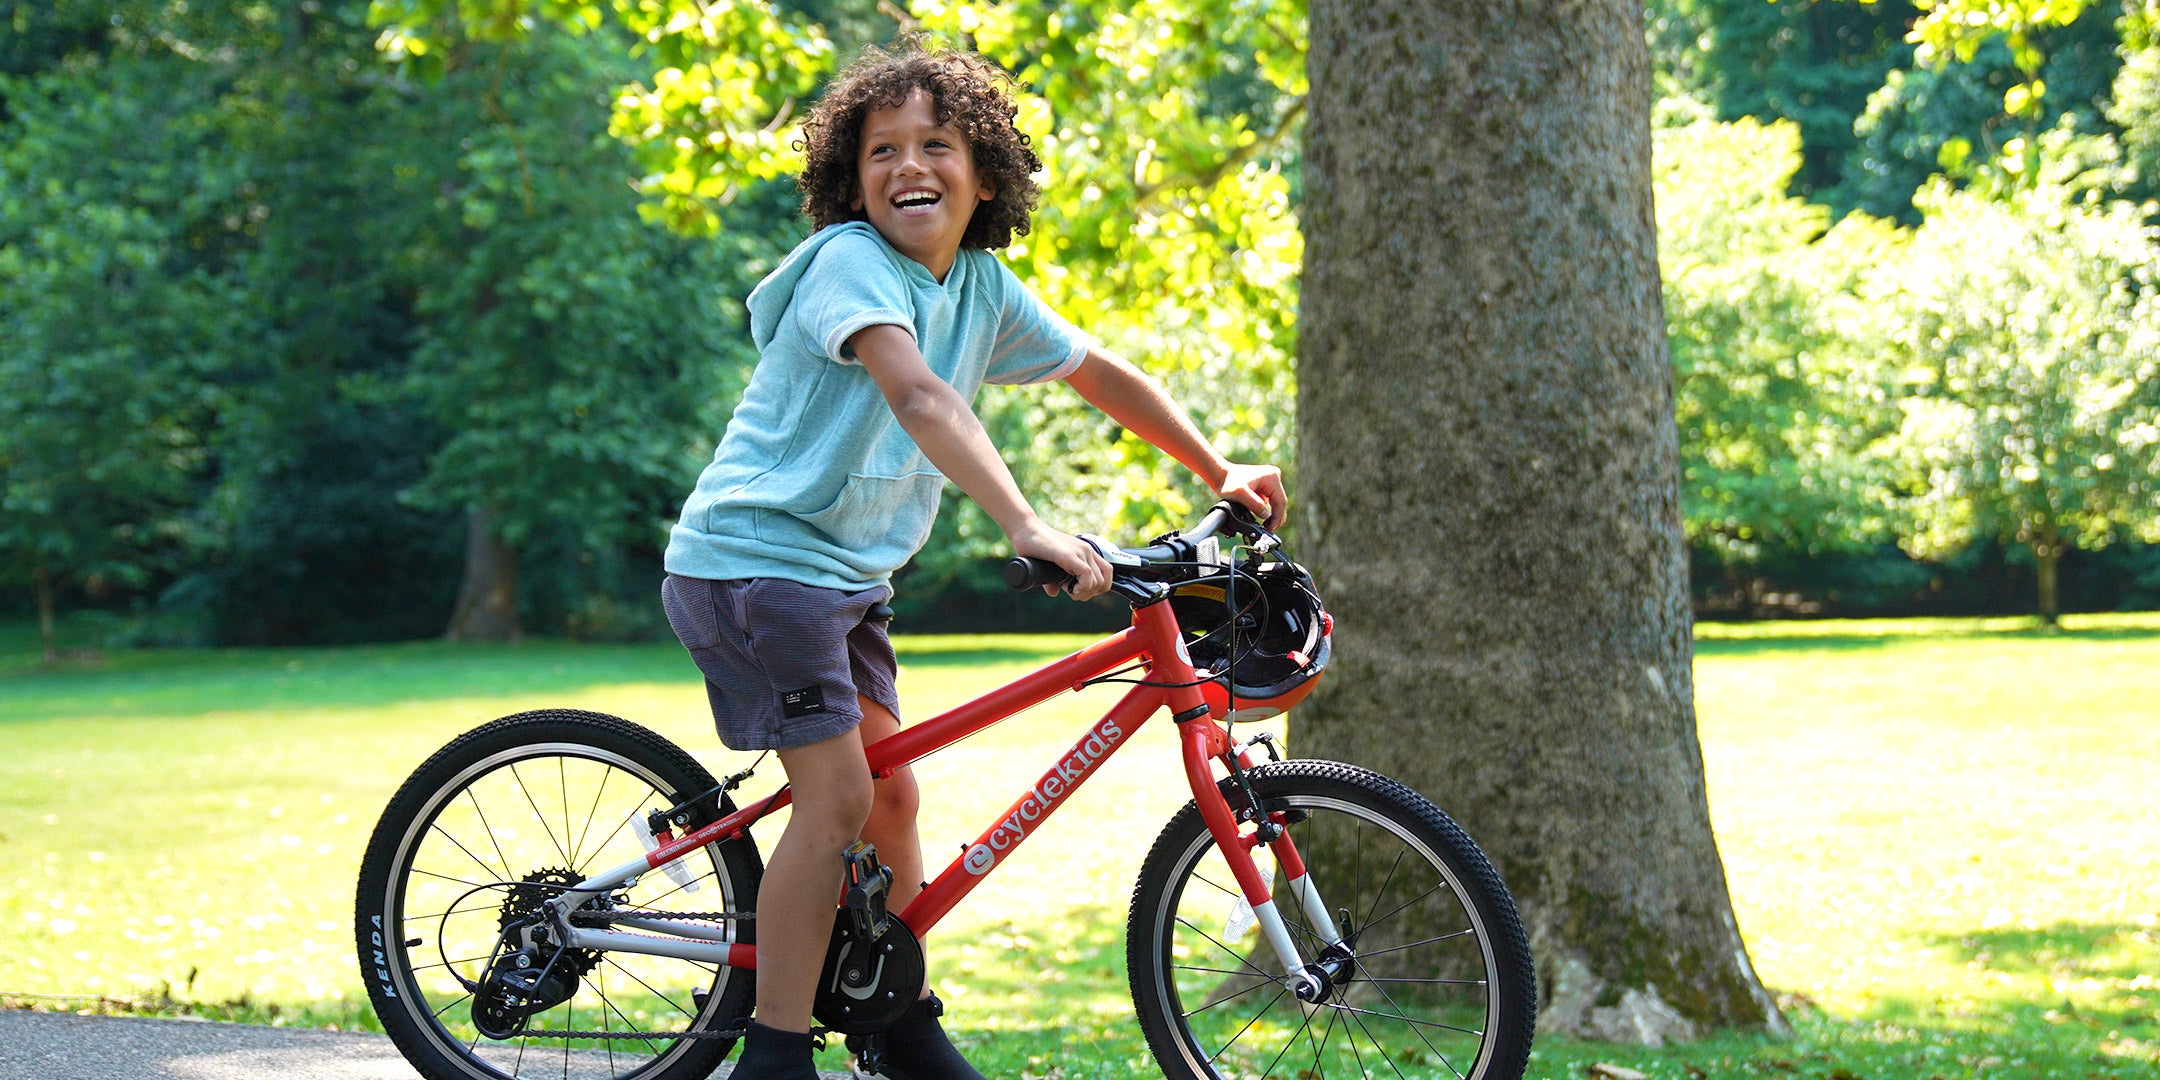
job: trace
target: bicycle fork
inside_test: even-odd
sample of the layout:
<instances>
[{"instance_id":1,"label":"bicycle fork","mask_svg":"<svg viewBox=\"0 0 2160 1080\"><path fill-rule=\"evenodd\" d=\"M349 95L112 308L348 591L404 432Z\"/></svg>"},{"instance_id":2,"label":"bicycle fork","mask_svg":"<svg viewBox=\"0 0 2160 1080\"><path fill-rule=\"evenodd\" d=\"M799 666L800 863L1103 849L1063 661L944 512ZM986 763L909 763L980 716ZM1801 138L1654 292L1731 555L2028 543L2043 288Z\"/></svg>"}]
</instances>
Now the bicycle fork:
<instances>
[{"instance_id":1,"label":"bicycle fork","mask_svg":"<svg viewBox=\"0 0 2160 1080\"><path fill-rule=\"evenodd\" d=\"M1311 1004L1327 998L1350 957L1349 948L1295 846L1282 815L1269 813L1264 806L1250 804L1251 833L1243 832L1240 819L1220 792L1211 762L1219 759L1240 769L1251 766L1243 750L1232 748L1221 728L1203 719L1182 725L1183 758L1197 806L1258 925L1280 962L1291 989L1301 1001ZM1286 877L1289 892L1306 918L1308 927L1323 945L1320 956L1304 958L1272 896L1272 874L1263 870L1253 851L1265 845Z\"/></svg>"}]
</instances>

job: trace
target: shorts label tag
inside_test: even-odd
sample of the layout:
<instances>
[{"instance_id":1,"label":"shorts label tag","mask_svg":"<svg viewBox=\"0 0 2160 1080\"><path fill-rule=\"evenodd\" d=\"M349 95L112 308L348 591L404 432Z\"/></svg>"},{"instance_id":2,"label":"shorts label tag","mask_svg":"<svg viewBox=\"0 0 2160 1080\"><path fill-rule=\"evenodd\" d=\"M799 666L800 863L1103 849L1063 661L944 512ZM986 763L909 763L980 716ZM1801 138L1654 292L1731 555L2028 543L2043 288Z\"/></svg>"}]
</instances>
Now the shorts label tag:
<instances>
[{"instance_id":1,"label":"shorts label tag","mask_svg":"<svg viewBox=\"0 0 2160 1080\"><path fill-rule=\"evenodd\" d=\"M800 689L781 692L781 700L784 716L788 718L797 718L825 711L821 687L816 685Z\"/></svg>"}]
</instances>

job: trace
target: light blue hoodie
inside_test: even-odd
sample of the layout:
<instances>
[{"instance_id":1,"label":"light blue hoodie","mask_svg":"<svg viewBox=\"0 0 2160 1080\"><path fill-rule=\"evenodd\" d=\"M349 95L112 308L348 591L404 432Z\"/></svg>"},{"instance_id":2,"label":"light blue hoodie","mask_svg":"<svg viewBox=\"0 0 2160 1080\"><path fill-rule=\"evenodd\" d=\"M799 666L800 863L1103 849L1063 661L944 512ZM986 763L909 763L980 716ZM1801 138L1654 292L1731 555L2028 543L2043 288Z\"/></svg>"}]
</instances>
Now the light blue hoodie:
<instances>
[{"instance_id":1,"label":"light blue hoodie","mask_svg":"<svg viewBox=\"0 0 2160 1080\"><path fill-rule=\"evenodd\" d=\"M989 251L962 249L942 285L925 267L895 250L866 222L852 222L823 228L799 245L751 294L746 304L760 360L717 449L672 531L664 562L670 573L720 580L773 576L825 588L856 590L884 584L927 540L944 479L900 426L875 383L846 346L849 338L864 327L889 323L910 330L929 367L971 402L983 383L1019 384L1064 378L1079 366L1089 344L1085 336L1049 309Z\"/></svg>"}]
</instances>

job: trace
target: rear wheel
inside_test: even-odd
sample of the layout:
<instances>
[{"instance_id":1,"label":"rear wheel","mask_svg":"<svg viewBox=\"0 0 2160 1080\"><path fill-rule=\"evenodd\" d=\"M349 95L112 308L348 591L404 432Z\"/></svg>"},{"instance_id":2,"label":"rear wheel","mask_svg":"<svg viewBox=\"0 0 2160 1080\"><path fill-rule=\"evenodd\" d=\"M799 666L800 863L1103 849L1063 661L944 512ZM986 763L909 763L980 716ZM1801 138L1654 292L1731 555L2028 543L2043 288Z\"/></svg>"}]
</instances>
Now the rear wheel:
<instances>
[{"instance_id":1,"label":"rear wheel","mask_svg":"<svg viewBox=\"0 0 2160 1080\"><path fill-rule=\"evenodd\" d=\"M1139 1021L1164 1075L1172 1080L1252 1080L1339 1077L1517 1080L1525 1069L1534 1026L1535 978L1519 915L1497 873L1465 832L1421 794L1373 772L1332 762L1296 760L1259 767L1248 774L1265 809L1280 814L1343 941L1332 953L1317 921L1264 848L1254 849L1262 872L1274 874L1273 898L1303 958L1330 969L1324 995L1311 1004L1299 999L1193 803L1171 819L1143 865L1128 924L1128 967ZM1235 808L1245 801L1237 786L1225 780L1222 790Z\"/></svg>"},{"instance_id":2,"label":"rear wheel","mask_svg":"<svg viewBox=\"0 0 2160 1080\"><path fill-rule=\"evenodd\" d=\"M531 949L537 967L553 963L532 999L545 1008L514 1007L491 978L491 964L505 963L500 942L564 887L644 853L635 821L713 788L711 775L680 748L642 727L602 714L552 710L507 717L466 733L424 763L390 801L364 855L359 882L356 927L363 979L385 1029L417 1070L434 1080L526 1077L679 1080L707 1076L731 1049L733 1038L695 1037L738 1027L752 1000L752 972L709 963L610 951ZM704 847L679 860L691 869L694 892L655 870L605 904L666 912L749 912L763 867L748 837ZM527 1035L527 1031L604 1031L600 1036L570 1038ZM753 941L754 923L736 922L735 938ZM707 802L692 825L709 822L718 808Z\"/></svg>"}]
</instances>

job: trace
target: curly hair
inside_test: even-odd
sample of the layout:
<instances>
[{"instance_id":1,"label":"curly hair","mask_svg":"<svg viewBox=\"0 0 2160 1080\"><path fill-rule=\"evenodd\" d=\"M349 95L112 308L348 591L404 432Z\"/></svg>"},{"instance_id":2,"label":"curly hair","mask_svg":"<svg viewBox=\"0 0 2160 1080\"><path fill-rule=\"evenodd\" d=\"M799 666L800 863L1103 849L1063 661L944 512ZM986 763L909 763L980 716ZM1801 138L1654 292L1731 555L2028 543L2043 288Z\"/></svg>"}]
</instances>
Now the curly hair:
<instances>
[{"instance_id":1,"label":"curly hair","mask_svg":"<svg viewBox=\"0 0 2160 1080\"><path fill-rule=\"evenodd\" d=\"M818 228L867 217L852 205L859 188L858 154L863 125L870 111L901 106L911 91L920 88L931 96L937 122L952 127L967 140L978 175L994 187L994 197L976 207L960 243L963 248L1002 249L1030 230L1030 215L1041 193L1031 175L1043 167L1028 138L1015 124L1017 108L1006 91L1011 77L978 54L930 48L921 37L905 37L894 52L868 46L861 57L840 72L804 120L799 145L808 160L798 180L803 211Z\"/></svg>"}]
</instances>

